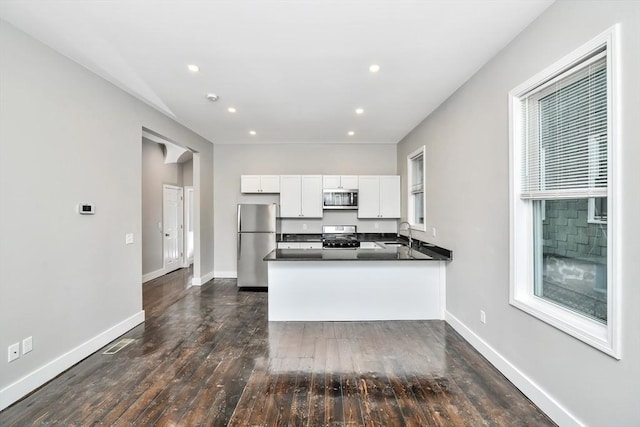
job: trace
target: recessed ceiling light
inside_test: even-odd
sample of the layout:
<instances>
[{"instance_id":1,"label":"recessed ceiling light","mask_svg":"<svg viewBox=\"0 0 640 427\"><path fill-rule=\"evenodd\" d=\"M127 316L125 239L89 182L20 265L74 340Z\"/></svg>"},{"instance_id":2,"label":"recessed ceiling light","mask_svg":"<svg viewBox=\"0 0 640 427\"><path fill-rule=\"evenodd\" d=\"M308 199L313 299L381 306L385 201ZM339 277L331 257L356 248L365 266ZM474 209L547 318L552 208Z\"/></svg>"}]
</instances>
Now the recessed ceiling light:
<instances>
[{"instance_id":1,"label":"recessed ceiling light","mask_svg":"<svg viewBox=\"0 0 640 427\"><path fill-rule=\"evenodd\" d=\"M229 107L228 110L229 113L236 113L237 109L236 111L236 108L232 107Z\"/></svg>"},{"instance_id":2,"label":"recessed ceiling light","mask_svg":"<svg viewBox=\"0 0 640 427\"><path fill-rule=\"evenodd\" d=\"M190 64L186 67L188 67L189 71L193 72L197 72L199 71L199 67L197 65L193 64Z\"/></svg>"},{"instance_id":3,"label":"recessed ceiling light","mask_svg":"<svg viewBox=\"0 0 640 427\"><path fill-rule=\"evenodd\" d=\"M353 131L349 131L348 134L350 136L354 136L355 134L355 132Z\"/></svg>"},{"instance_id":4,"label":"recessed ceiling light","mask_svg":"<svg viewBox=\"0 0 640 427\"><path fill-rule=\"evenodd\" d=\"M219 96L213 93L210 93L206 96L210 101L215 102L219 99Z\"/></svg>"},{"instance_id":5,"label":"recessed ceiling light","mask_svg":"<svg viewBox=\"0 0 640 427\"><path fill-rule=\"evenodd\" d=\"M380 66L376 64L372 64L369 68L369 71L372 73L376 73L380 70Z\"/></svg>"},{"instance_id":6,"label":"recessed ceiling light","mask_svg":"<svg viewBox=\"0 0 640 427\"><path fill-rule=\"evenodd\" d=\"M356 114L361 115L364 113L364 109L362 108L358 108L355 110Z\"/></svg>"},{"instance_id":7,"label":"recessed ceiling light","mask_svg":"<svg viewBox=\"0 0 640 427\"><path fill-rule=\"evenodd\" d=\"M251 130L250 129L249 134L253 136L257 135L257 132L253 130Z\"/></svg>"}]
</instances>

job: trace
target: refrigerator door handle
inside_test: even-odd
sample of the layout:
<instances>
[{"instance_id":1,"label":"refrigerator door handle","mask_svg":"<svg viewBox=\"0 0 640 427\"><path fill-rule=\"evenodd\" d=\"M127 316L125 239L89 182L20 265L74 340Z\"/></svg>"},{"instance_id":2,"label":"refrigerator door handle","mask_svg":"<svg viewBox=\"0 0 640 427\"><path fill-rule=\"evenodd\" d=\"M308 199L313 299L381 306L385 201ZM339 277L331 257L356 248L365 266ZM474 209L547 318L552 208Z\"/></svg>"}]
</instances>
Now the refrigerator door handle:
<instances>
[{"instance_id":1,"label":"refrigerator door handle","mask_svg":"<svg viewBox=\"0 0 640 427\"><path fill-rule=\"evenodd\" d=\"M237 207L237 229L238 233L241 232L241 207L239 204Z\"/></svg>"},{"instance_id":2,"label":"refrigerator door handle","mask_svg":"<svg viewBox=\"0 0 640 427\"><path fill-rule=\"evenodd\" d=\"M237 233L237 259L240 260L241 252L241 233Z\"/></svg>"}]
</instances>

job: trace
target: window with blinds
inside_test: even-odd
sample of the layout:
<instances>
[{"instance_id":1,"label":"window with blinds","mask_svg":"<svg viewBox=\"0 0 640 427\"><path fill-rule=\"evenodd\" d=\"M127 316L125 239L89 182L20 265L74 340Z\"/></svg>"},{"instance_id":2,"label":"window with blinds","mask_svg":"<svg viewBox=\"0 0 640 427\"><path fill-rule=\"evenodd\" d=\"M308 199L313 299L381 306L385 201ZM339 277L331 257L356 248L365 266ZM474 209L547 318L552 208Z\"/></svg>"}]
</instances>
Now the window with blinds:
<instances>
[{"instance_id":1,"label":"window with blinds","mask_svg":"<svg viewBox=\"0 0 640 427\"><path fill-rule=\"evenodd\" d=\"M424 180L425 172L424 163L425 159L424 155L425 147L423 146L408 156L408 185L409 195L408 206L409 210L408 215L408 219L411 225L420 228L424 227L425 223L425 203L424 190L425 184Z\"/></svg>"},{"instance_id":2,"label":"window with blinds","mask_svg":"<svg viewBox=\"0 0 640 427\"><path fill-rule=\"evenodd\" d=\"M619 338L620 282L615 266L618 250L616 244L620 231L615 215L620 198L620 187L616 185L615 163L617 158L619 113L619 60L617 42L619 27L614 26L547 67L510 91L510 158L510 304L618 359L620 353Z\"/></svg>"},{"instance_id":3,"label":"window with blinds","mask_svg":"<svg viewBox=\"0 0 640 427\"><path fill-rule=\"evenodd\" d=\"M607 143L608 139L607 100L607 73L605 52L599 52L568 71L546 82L521 98L522 123L525 127L522 137L521 198L528 199L602 197L607 196Z\"/></svg>"}]
</instances>

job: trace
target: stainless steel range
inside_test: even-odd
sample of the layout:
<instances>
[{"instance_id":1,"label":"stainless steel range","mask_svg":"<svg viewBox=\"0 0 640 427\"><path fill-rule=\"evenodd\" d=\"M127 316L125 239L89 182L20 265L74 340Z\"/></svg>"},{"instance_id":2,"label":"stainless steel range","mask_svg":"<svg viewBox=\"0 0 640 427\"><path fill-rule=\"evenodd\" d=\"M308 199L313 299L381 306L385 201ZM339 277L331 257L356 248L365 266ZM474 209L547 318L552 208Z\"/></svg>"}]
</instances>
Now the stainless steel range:
<instances>
[{"instance_id":1,"label":"stainless steel range","mask_svg":"<svg viewBox=\"0 0 640 427\"><path fill-rule=\"evenodd\" d=\"M322 238L323 248L332 249L355 249L360 247L360 243L357 238L356 227L355 225L326 225L322 227Z\"/></svg>"}]
</instances>

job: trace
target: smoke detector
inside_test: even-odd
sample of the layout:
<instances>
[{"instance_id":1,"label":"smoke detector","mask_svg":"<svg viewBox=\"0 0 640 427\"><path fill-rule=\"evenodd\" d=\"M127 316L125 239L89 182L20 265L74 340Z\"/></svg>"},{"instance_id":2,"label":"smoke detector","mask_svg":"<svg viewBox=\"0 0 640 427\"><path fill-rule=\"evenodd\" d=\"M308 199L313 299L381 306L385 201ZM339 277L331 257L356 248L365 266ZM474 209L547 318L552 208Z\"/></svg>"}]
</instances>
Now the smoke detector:
<instances>
[{"instance_id":1,"label":"smoke detector","mask_svg":"<svg viewBox=\"0 0 640 427\"><path fill-rule=\"evenodd\" d=\"M207 99L211 101L212 102L216 102L219 98L219 96L215 94L211 93L210 93L206 95Z\"/></svg>"}]
</instances>

